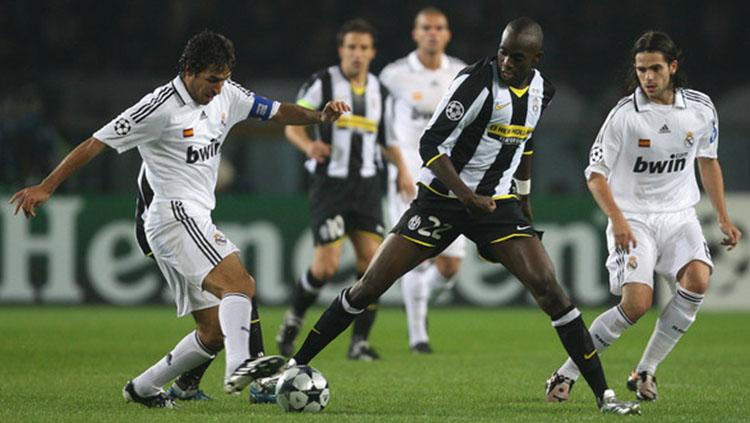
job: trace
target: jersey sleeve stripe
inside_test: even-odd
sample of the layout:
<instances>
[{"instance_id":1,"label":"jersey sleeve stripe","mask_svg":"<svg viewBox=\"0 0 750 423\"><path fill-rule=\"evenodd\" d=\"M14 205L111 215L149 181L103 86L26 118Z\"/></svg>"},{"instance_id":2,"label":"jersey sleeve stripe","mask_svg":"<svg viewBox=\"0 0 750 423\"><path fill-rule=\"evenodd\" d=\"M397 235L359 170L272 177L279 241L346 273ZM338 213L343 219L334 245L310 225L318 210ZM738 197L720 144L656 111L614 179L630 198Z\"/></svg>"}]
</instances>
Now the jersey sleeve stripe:
<instances>
[{"instance_id":1,"label":"jersey sleeve stripe","mask_svg":"<svg viewBox=\"0 0 750 423\"><path fill-rule=\"evenodd\" d=\"M176 91L170 88L170 89L164 92L161 96L159 100L151 107L142 111L140 114L135 114L130 116L136 124L141 121L147 117L160 107L161 105L165 103L167 99L173 95Z\"/></svg>"},{"instance_id":2,"label":"jersey sleeve stripe","mask_svg":"<svg viewBox=\"0 0 750 423\"><path fill-rule=\"evenodd\" d=\"M160 89L150 100L142 105L135 111L131 114L131 118L136 115L142 112L146 109L153 106L164 93L171 89L175 89L165 86Z\"/></svg>"},{"instance_id":3,"label":"jersey sleeve stripe","mask_svg":"<svg viewBox=\"0 0 750 423\"><path fill-rule=\"evenodd\" d=\"M253 93L238 83L230 79L231 80L227 80L228 83L233 86L237 88L244 94L249 97L253 97Z\"/></svg>"}]
</instances>

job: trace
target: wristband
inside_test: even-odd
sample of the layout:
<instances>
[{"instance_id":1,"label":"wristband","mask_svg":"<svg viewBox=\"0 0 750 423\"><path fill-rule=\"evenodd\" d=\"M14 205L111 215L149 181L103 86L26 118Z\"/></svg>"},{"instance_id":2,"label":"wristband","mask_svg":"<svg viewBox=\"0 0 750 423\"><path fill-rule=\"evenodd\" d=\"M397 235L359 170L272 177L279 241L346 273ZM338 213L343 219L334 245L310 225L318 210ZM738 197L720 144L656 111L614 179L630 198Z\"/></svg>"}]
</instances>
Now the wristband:
<instances>
[{"instance_id":1,"label":"wristband","mask_svg":"<svg viewBox=\"0 0 750 423\"><path fill-rule=\"evenodd\" d=\"M516 189L516 193L520 195L526 196L530 194L531 183L530 179L525 180L521 180L514 178L513 179L514 183L515 181Z\"/></svg>"}]
</instances>

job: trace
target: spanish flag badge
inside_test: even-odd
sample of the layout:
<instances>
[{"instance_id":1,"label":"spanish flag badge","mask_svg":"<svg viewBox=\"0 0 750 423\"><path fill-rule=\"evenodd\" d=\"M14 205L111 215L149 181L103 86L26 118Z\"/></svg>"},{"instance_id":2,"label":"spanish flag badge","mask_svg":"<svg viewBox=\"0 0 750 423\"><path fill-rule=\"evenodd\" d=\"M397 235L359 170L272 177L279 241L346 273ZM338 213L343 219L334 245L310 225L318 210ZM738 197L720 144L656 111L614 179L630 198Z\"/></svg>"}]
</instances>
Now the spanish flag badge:
<instances>
[{"instance_id":1,"label":"spanish flag badge","mask_svg":"<svg viewBox=\"0 0 750 423\"><path fill-rule=\"evenodd\" d=\"M194 132L193 128L186 128L188 129L183 129L183 131L182 133L184 138L194 137Z\"/></svg>"},{"instance_id":2,"label":"spanish flag badge","mask_svg":"<svg viewBox=\"0 0 750 423\"><path fill-rule=\"evenodd\" d=\"M638 142L638 146L642 148L650 148L651 144L651 140L649 139L639 139Z\"/></svg>"}]
</instances>

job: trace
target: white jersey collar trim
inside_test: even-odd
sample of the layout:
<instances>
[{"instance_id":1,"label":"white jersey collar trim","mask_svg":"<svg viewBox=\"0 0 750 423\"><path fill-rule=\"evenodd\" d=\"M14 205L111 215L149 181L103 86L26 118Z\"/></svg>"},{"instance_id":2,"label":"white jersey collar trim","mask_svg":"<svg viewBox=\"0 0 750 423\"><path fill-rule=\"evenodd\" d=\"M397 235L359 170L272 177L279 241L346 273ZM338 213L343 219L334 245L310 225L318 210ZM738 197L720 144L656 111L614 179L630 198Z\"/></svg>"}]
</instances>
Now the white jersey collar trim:
<instances>
[{"instance_id":1,"label":"white jersey collar trim","mask_svg":"<svg viewBox=\"0 0 750 423\"><path fill-rule=\"evenodd\" d=\"M417 51L415 50L410 53L407 57L407 61L412 68L417 71L421 71L432 70L428 69L422 64L417 55ZM446 54L442 54L440 61L440 69L444 70L450 67L449 59Z\"/></svg>"},{"instance_id":2,"label":"white jersey collar trim","mask_svg":"<svg viewBox=\"0 0 750 423\"><path fill-rule=\"evenodd\" d=\"M182 80L180 75L178 75L173 79L172 83L179 97L183 104L188 105L199 106L193 99L190 95L187 89Z\"/></svg>"},{"instance_id":3,"label":"white jersey collar trim","mask_svg":"<svg viewBox=\"0 0 750 423\"><path fill-rule=\"evenodd\" d=\"M640 87L637 87L633 94L633 98L635 106L636 111L640 112L652 109L652 104L645 93L644 93ZM684 97L684 93L682 88L675 89L674 107L682 109L686 108L686 102Z\"/></svg>"}]
</instances>

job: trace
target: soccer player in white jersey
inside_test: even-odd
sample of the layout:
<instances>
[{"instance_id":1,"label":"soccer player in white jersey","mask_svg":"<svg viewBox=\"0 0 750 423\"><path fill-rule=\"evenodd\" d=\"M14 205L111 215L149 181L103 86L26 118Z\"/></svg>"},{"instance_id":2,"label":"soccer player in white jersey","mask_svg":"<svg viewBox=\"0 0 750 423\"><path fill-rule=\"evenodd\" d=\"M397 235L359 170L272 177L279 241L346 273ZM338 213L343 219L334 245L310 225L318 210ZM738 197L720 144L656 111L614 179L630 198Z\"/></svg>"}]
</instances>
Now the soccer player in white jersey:
<instances>
[{"instance_id":1,"label":"soccer player in white jersey","mask_svg":"<svg viewBox=\"0 0 750 423\"><path fill-rule=\"evenodd\" d=\"M209 360L224 346L226 354L225 393L239 392L254 379L274 374L284 363L283 357L271 356L251 360L248 346L251 299L255 293L255 282L241 263L236 246L212 223L211 212L215 203L214 192L223 142L234 124L247 118L271 120L281 124L309 124L334 121L350 108L344 102L332 101L321 111L311 111L293 104L284 104L256 95L230 80L235 61L233 43L223 36L206 30L189 39L179 62L179 76L143 98L75 148L40 184L22 189L9 200L28 217L36 216L35 207L47 201L61 183L108 147L122 153L136 146L146 166L140 188L145 182L153 191L143 215L146 238L159 268L175 294L178 317L192 313L197 328L183 338L165 357L124 386L123 395L127 401L137 402L149 407L173 407L173 400L164 393L162 387L181 373Z\"/></svg>"},{"instance_id":2,"label":"soccer player in white jersey","mask_svg":"<svg viewBox=\"0 0 750 423\"><path fill-rule=\"evenodd\" d=\"M419 139L442 97L448 89L453 79L466 65L462 60L444 54L451 37L447 16L439 8L427 7L417 13L411 35L417 46L416 50L386 66L378 77L388 90L393 101L394 116L387 122L388 130L387 144L398 147L407 166L409 180L414 180L423 163L419 153ZM405 305L410 349L416 354L428 354L432 352L427 331L428 300L436 293L450 289L465 253L465 238L461 235L435 259L427 262L404 275L400 280ZM388 203L391 225L395 225L416 195L416 191L399 189L397 182L395 166L389 165Z\"/></svg>"},{"instance_id":3,"label":"soccer player in white jersey","mask_svg":"<svg viewBox=\"0 0 750 423\"><path fill-rule=\"evenodd\" d=\"M585 175L594 198L601 209L608 217L607 238L609 254L606 264L609 271L611 292L621 297L620 303L597 317L590 329L597 351L602 352L618 339L625 330L635 324L653 305L653 272L665 276L673 290L673 297L664 308L642 356L626 384L640 400L657 400L656 370L694 321L708 287L713 265L694 207L700 197L694 170L697 161L703 186L714 208L720 229L726 236L722 243L731 251L742 236L737 227L731 223L725 203L722 174L718 159L718 119L715 107L707 95L684 87L686 80L680 67L680 51L668 35L662 32L648 31L638 38L632 50L633 67L629 89L634 90L614 107L605 121L593 145ZM552 403L567 400L574 382L581 372L569 358L547 381L546 399Z\"/></svg>"}]
</instances>

